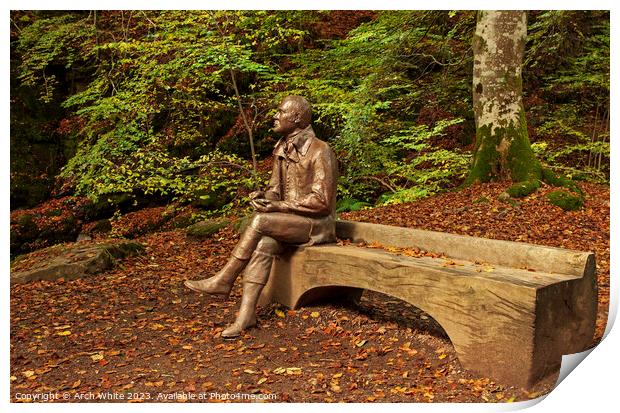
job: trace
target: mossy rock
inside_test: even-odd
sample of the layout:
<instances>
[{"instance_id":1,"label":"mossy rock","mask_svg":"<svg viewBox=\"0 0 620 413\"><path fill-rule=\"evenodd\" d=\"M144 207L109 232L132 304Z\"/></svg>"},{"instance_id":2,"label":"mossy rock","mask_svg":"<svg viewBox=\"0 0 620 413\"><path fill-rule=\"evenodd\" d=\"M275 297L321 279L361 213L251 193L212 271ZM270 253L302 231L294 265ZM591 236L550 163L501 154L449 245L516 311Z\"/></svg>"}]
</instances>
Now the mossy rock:
<instances>
[{"instance_id":1,"label":"mossy rock","mask_svg":"<svg viewBox=\"0 0 620 413\"><path fill-rule=\"evenodd\" d=\"M95 222L92 228L92 232L102 233L106 233L112 230L112 225L109 219L102 219Z\"/></svg>"},{"instance_id":2,"label":"mossy rock","mask_svg":"<svg viewBox=\"0 0 620 413\"><path fill-rule=\"evenodd\" d=\"M31 214L25 214L20 216L19 216L16 221L17 224L24 227L32 227L36 228L36 224L34 222L34 216Z\"/></svg>"},{"instance_id":3,"label":"mossy rock","mask_svg":"<svg viewBox=\"0 0 620 413\"><path fill-rule=\"evenodd\" d=\"M211 220L202 221L188 227L187 230L187 234L191 236L204 238L209 237L230 224L230 221L226 219L213 219Z\"/></svg>"},{"instance_id":4,"label":"mossy rock","mask_svg":"<svg viewBox=\"0 0 620 413\"><path fill-rule=\"evenodd\" d=\"M194 223L195 219L191 214L187 214L183 215L178 215L172 218L171 220L171 224L173 228L181 229L182 228L186 228Z\"/></svg>"},{"instance_id":5,"label":"mossy rock","mask_svg":"<svg viewBox=\"0 0 620 413\"><path fill-rule=\"evenodd\" d=\"M240 218L239 218L233 223L233 227L235 231L241 234L245 231L247 227L250 223L254 215L254 213L250 213Z\"/></svg>"},{"instance_id":6,"label":"mossy rock","mask_svg":"<svg viewBox=\"0 0 620 413\"><path fill-rule=\"evenodd\" d=\"M111 193L101 197L96 203L89 202L82 207L80 213L84 216L87 221L93 221L105 217L112 216L115 211L127 209L136 200L132 193Z\"/></svg>"},{"instance_id":7,"label":"mossy rock","mask_svg":"<svg viewBox=\"0 0 620 413\"><path fill-rule=\"evenodd\" d=\"M145 246L137 242L129 241L124 241L124 242L108 244L102 244L101 248L105 249L112 257L122 259L131 256L140 255L145 252Z\"/></svg>"},{"instance_id":8,"label":"mossy rock","mask_svg":"<svg viewBox=\"0 0 620 413\"><path fill-rule=\"evenodd\" d=\"M551 192L546 195L551 204L558 206L565 211L574 211L580 209L583 205L583 198L570 193L566 191L559 190Z\"/></svg>"},{"instance_id":9,"label":"mossy rock","mask_svg":"<svg viewBox=\"0 0 620 413\"><path fill-rule=\"evenodd\" d=\"M117 259L122 259L127 257L142 254L146 248L141 244L129 241L130 242L96 244L90 243L79 243L71 245L58 245L38 251L35 256L29 255L21 257L12 263L11 274L11 283L24 283L37 280L56 280L60 278L73 279L100 273L117 265Z\"/></svg>"},{"instance_id":10,"label":"mossy rock","mask_svg":"<svg viewBox=\"0 0 620 413\"><path fill-rule=\"evenodd\" d=\"M34 220L34 216L30 214L25 214L16 219L14 229L11 230L11 244L19 244L32 239L36 238L39 231L37 226Z\"/></svg>"},{"instance_id":11,"label":"mossy rock","mask_svg":"<svg viewBox=\"0 0 620 413\"><path fill-rule=\"evenodd\" d=\"M214 210L222 208L226 204L231 200L231 196L223 191L213 191L199 190L194 193L194 198L191 203L192 206L197 207L208 210Z\"/></svg>"},{"instance_id":12,"label":"mossy rock","mask_svg":"<svg viewBox=\"0 0 620 413\"><path fill-rule=\"evenodd\" d=\"M516 183L509 187L506 191L511 197L515 198L519 198L524 197L532 193L537 190L540 186L540 181L536 180L532 180L528 181L524 181Z\"/></svg>"},{"instance_id":13,"label":"mossy rock","mask_svg":"<svg viewBox=\"0 0 620 413\"><path fill-rule=\"evenodd\" d=\"M31 208L45 201L50 196L50 182L46 180L38 180L19 178L15 179L11 178L10 191L10 203L12 207L22 207ZM13 161L11 158L11 170L13 170Z\"/></svg>"},{"instance_id":14,"label":"mossy rock","mask_svg":"<svg viewBox=\"0 0 620 413\"><path fill-rule=\"evenodd\" d=\"M12 254L16 254L25 253L42 246L63 242L74 241L81 228L81 227L76 217L72 215L62 216L60 221L45 219L37 224L35 221L35 215L29 214L25 214L13 220L10 236L10 246Z\"/></svg>"},{"instance_id":15,"label":"mossy rock","mask_svg":"<svg viewBox=\"0 0 620 413\"><path fill-rule=\"evenodd\" d=\"M61 216L63 212L61 209L57 208L58 209L53 209L49 211L48 211L44 214L49 217L60 216Z\"/></svg>"},{"instance_id":16,"label":"mossy rock","mask_svg":"<svg viewBox=\"0 0 620 413\"><path fill-rule=\"evenodd\" d=\"M76 217L72 215L68 215L56 226L45 226L39 229L38 237L44 240L48 240L53 243L69 241L73 241L79 232L81 228L78 224Z\"/></svg>"}]
</instances>

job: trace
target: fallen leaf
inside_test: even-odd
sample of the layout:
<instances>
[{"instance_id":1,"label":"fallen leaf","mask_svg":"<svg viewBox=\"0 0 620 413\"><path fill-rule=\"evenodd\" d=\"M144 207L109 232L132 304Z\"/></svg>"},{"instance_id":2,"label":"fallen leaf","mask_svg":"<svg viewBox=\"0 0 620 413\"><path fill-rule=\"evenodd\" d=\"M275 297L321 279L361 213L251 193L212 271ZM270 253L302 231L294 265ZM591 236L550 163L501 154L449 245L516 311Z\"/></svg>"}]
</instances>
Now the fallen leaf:
<instances>
[{"instance_id":1,"label":"fallen leaf","mask_svg":"<svg viewBox=\"0 0 620 413\"><path fill-rule=\"evenodd\" d=\"M312 312L310 315L312 316L310 317L317 318L321 315L320 314L319 312Z\"/></svg>"},{"instance_id":2,"label":"fallen leaf","mask_svg":"<svg viewBox=\"0 0 620 413\"><path fill-rule=\"evenodd\" d=\"M90 356L93 361L96 362L101 360L105 357L102 354L98 353Z\"/></svg>"},{"instance_id":3,"label":"fallen leaf","mask_svg":"<svg viewBox=\"0 0 620 413\"><path fill-rule=\"evenodd\" d=\"M379 355L384 355L394 350L392 349L394 348L387 346L389 347L382 347L378 352Z\"/></svg>"}]
</instances>

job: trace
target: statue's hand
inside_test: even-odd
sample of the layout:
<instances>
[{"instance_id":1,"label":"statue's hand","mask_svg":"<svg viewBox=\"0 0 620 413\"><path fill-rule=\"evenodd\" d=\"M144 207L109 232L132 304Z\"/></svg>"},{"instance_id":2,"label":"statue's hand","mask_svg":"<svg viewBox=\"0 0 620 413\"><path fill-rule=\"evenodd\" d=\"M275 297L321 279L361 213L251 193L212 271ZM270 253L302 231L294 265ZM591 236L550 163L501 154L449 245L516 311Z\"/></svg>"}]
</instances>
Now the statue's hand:
<instances>
[{"instance_id":1,"label":"statue's hand","mask_svg":"<svg viewBox=\"0 0 620 413\"><path fill-rule=\"evenodd\" d=\"M255 211L260 212L268 212L265 210L267 207L267 200L263 198L251 198L250 203L250 204L254 209Z\"/></svg>"},{"instance_id":2,"label":"statue's hand","mask_svg":"<svg viewBox=\"0 0 620 413\"><path fill-rule=\"evenodd\" d=\"M259 191L254 191L249 194L250 201L251 200L265 198L265 192L263 191L257 190Z\"/></svg>"},{"instance_id":3,"label":"statue's hand","mask_svg":"<svg viewBox=\"0 0 620 413\"><path fill-rule=\"evenodd\" d=\"M253 199L250 203L254 209L258 212L287 212L286 205L281 201L275 201L264 199Z\"/></svg>"}]
</instances>

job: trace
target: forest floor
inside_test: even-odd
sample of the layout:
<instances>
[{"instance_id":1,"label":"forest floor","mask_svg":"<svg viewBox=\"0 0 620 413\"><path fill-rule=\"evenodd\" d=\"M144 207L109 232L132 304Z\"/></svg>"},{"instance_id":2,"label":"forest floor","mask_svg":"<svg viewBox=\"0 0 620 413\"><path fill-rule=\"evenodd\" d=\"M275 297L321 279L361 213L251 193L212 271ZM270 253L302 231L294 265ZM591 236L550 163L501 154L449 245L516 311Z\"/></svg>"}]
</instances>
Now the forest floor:
<instances>
[{"instance_id":1,"label":"forest floor","mask_svg":"<svg viewBox=\"0 0 620 413\"><path fill-rule=\"evenodd\" d=\"M182 281L210 276L222 266L240 236L229 226L208 239L193 239L182 229L148 234L136 239L146 246L146 255L124 259L120 266L104 273L76 280L40 281L11 286L11 401L24 401L23 394L53 394L50 401L202 401L186 398L202 394L206 401L218 401L216 394L251 394L279 402L509 402L536 398L551 390L554 383L544 383L533 389L516 388L464 371L447 336L434 320L413 306L379 293L365 292L360 304L325 303L292 311L275 305L259 308L259 325L236 340L223 340L219 334L234 318L242 293L239 279L228 300L188 291ZM545 201L546 187L510 206L496 199L507 185L485 184L415 202L342 214L340 218L531 243L596 252L599 293L599 312L594 343L601 339L606 324L609 298L609 187L591 184L581 184L587 195L584 209L567 213Z\"/></svg>"}]
</instances>

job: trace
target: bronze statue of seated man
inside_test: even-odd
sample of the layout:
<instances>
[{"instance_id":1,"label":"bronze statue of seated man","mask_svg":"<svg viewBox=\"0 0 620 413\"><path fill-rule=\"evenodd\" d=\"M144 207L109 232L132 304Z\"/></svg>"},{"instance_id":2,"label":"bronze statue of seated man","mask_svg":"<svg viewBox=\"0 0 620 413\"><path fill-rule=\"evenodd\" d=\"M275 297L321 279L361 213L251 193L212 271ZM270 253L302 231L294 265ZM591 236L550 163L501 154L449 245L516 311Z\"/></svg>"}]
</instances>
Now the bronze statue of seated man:
<instances>
[{"instance_id":1,"label":"bronze statue of seated man","mask_svg":"<svg viewBox=\"0 0 620 413\"><path fill-rule=\"evenodd\" d=\"M316 137L311 125L311 108L307 100L300 96L288 96L281 102L275 115L273 131L283 136L276 144L273 153L273 167L270 182L265 191L256 191L250 194L251 204L256 212L225 266L214 277L196 281L186 281L184 285L195 291L213 294L229 295L236 277L245 269L242 301L236 321L222 332L222 337L229 338L239 336L241 331L256 325L256 305L262 290L269 278L273 259L281 250L283 244L298 245L308 245L335 241L335 214L337 163L334 153L327 143Z\"/></svg>"}]
</instances>

